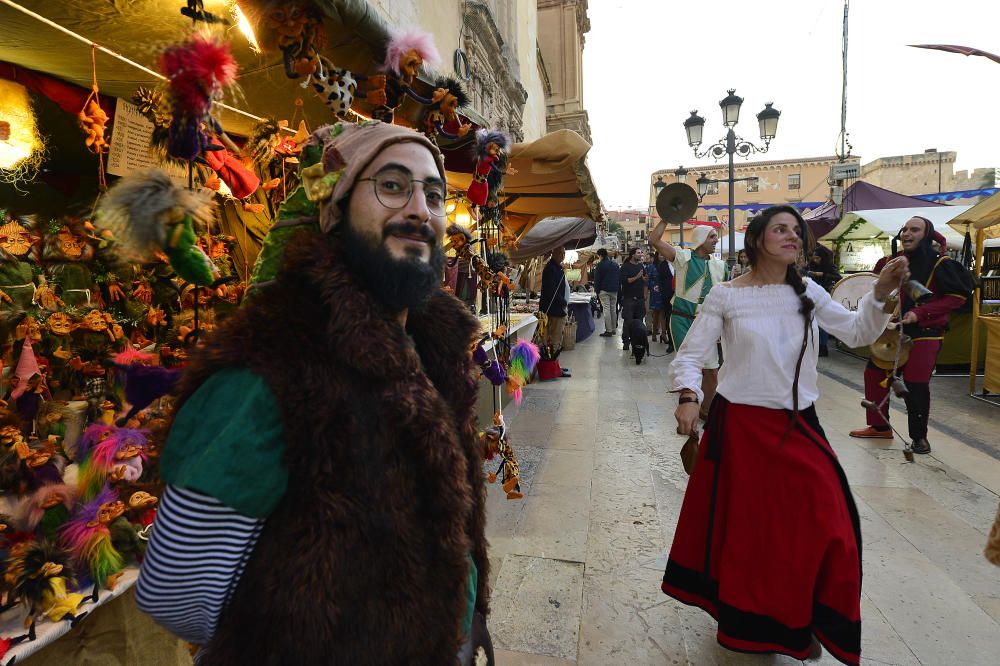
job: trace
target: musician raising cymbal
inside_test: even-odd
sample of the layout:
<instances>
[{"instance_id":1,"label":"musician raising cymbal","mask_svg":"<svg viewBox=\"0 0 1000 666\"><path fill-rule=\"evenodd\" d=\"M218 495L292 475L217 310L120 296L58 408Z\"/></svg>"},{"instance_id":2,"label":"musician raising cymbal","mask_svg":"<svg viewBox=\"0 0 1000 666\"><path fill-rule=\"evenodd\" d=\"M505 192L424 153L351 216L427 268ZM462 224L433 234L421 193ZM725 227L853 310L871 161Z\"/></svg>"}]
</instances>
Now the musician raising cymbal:
<instances>
[{"instance_id":1,"label":"musician raising cymbal","mask_svg":"<svg viewBox=\"0 0 1000 666\"><path fill-rule=\"evenodd\" d=\"M906 222L893 241L893 256L907 256L912 280L917 281L931 292L915 301L907 289L900 289L900 320L904 333L913 340L906 363L899 368L907 390L904 397L907 408L909 433L914 453L926 454L931 451L927 436L930 402L929 384L948 324L949 314L964 305L971 294L973 287L971 275L962 265L943 254L946 244L945 238L935 231L932 222L917 215ZM892 370L881 369L870 359L864 373L866 399L880 405L890 389ZM888 413L869 410L867 414L867 427L849 432L853 438L893 439L893 434L887 422ZM876 264L875 272L879 273L890 257L886 257ZM934 248L933 240L942 247L940 252ZM897 243L902 244L902 252L897 252Z\"/></svg>"}]
</instances>

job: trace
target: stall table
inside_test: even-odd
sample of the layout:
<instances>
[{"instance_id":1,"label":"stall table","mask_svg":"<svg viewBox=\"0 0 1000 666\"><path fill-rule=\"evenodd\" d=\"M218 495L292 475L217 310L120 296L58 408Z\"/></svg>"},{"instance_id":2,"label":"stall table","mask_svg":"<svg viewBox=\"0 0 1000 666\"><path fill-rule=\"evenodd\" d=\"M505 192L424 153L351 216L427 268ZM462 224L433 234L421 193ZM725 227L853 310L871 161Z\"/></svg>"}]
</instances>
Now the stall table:
<instances>
[{"instance_id":1,"label":"stall table","mask_svg":"<svg viewBox=\"0 0 1000 666\"><path fill-rule=\"evenodd\" d=\"M984 391L1000 394L1000 316L980 316L979 320L986 328L988 332L987 337L986 354L984 376Z\"/></svg>"},{"instance_id":2,"label":"stall table","mask_svg":"<svg viewBox=\"0 0 1000 666\"><path fill-rule=\"evenodd\" d=\"M574 293L570 295L569 304L569 309L573 314L577 323L576 342L581 342L589 337L596 330L596 325L591 308L591 294L587 293Z\"/></svg>"}]
</instances>

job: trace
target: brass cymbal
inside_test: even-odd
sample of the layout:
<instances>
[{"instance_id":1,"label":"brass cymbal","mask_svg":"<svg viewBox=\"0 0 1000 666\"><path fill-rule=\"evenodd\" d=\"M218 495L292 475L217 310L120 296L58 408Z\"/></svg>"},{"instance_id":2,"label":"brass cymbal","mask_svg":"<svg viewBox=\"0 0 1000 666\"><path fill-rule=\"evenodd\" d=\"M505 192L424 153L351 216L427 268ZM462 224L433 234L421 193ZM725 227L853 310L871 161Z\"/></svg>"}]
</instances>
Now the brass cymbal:
<instances>
[{"instance_id":1,"label":"brass cymbal","mask_svg":"<svg viewBox=\"0 0 1000 666\"><path fill-rule=\"evenodd\" d=\"M877 367L887 370L891 370L896 359L897 347L901 342L898 330L886 329L870 347L871 360ZM899 366L905 364L912 346L912 339L904 334L902 338L902 345L899 355Z\"/></svg>"}]
</instances>

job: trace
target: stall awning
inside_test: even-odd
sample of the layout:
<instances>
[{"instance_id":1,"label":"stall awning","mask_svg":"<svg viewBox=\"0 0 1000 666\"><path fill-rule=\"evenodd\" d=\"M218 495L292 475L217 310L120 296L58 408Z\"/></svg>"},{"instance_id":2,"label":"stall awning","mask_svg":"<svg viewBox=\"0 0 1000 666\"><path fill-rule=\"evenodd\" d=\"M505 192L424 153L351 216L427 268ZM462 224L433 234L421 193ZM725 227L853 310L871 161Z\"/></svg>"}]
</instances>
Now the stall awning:
<instances>
[{"instance_id":1,"label":"stall awning","mask_svg":"<svg viewBox=\"0 0 1000 666\"><path fill-rule=\"evenodd\" d=\"M509 164L516 172L509 172L505 179L502 201L505 205L507 226L519 237L523 237L540 220L547 217L570 217L600 219L601 205L585 160L591 145L576 132L564 129L546 135L532 142L515 144L511 147ZM472 178L471 173L449 172L448 177L449 185L462 191L467 190Z\"/></svg>"},{"instance_id":2,"label":"stall awning","mask_svg":"<svg viewBox=\"0 0 1000 666\"><path fill-rule=\"evenodd\" d=\"M578 249L590 246L596 238L596 224L591 218L580 218L550 217L541 220L521 238L518 244L507 253L512 261L523 261L544 254L558 247L569 249Z\"/></svg>"},{"instance_id":3,"label":"stall awning","mask_svg":"<svg viewBox=\"0 0 1000 666\"><path fill-rule=\"evenodd\" d=\"M986 238L1000 238L1000 192L970 208L950 221L948 225L963 235L973 229L979 229L983 231Z\"/></svg>"},{"instance_id":4,"label":"stall awning","mask_svg":"<svg viewBox=\"0 0 1000 666\"><path fill-rule=\"evenodd\" d=\"M931 221L937 230L942 233L951 247L960 247L964 238L946 225L949 221L970 209L970 206L943 206L937 207L903 208L867 210L858 210L845 214L838 225L821 238L820 240L837 243L849 241L884 240L894 236L907 220L915 216L923 217Z\"/></svg>"}]
</instances>

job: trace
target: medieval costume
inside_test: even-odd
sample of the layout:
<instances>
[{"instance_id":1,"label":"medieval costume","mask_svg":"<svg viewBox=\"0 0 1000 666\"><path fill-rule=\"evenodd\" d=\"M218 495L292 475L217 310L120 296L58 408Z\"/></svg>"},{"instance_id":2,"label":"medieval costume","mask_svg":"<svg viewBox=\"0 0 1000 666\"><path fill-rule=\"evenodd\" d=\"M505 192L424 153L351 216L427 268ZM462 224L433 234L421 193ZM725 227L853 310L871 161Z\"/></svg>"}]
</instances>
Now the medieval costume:
<instances>
[{"instance_id":1,"label":"medieval costume","mask_svg":"<svg viewBox=\"0 0 1000 666\"><path fill-rule=\"evenodd\" d=\"M925 234L919 246L913 251L901 253L908 257L911 278L926 286L934 295L921 303L914 303L905 289L900 290L900 313L915 312L918 323L904 325L903 332L913 340L907 361L898 370L906 384L907 392L904 397L908 419L908 433L915 453L930 453L930 446L927 440L930 400L929 384L948 324L950 313L962 307L970 296L973 288L970 274L962 265L934 249L933 241L937 240L944 250L945 239L934 231L933 223L920 217L926 225ZM880 405L888 393L892 371L877 367L870 359L864 372L865 398ZM866 413L868 428L850 432L853 437L892 439L892 433L887 422L888 412L882 414L869 409ZM875 272L879 273L890 257L885 257L876 265ZM893 241L894 251L899 235Z\"/></svg>"},{"instance_id":2,"label":"medieval costume","mask_svg":"<svg viewBox=\"0 0 1000 666\"><path fill-rule=\"evenodd\" d=\"M856 665L860 660L861 537L858 516L846 477L816 417L817 383L817 323L852 345L869 344L884 330L888 317L871 293L862 298L857 312L848 311L817 284L805 279L805 295L815 305L803 330L803 303L789 284L742 288L726 283L711 290L671 367L672 391L691 390L701 399L702 362L721 336L726 359L684 499L661 590L686 604L698 606L718 620L718 642L726 648L746 652L779 652L800 660L808 657L812 634L842 663ZM790 331L804 331L803 345L786 343Z\"/></svg>"},{"instance_id":3,"label":"medieval costume","mask_svg":"<svg viewBox=\"0 0 1000 666\"><path fill-rule=\"evenodd\" d=\"M409 309L405 329L344 258L344 242L329 217L341 215L359 174L388 145L409 140L438 153L421 134L396 126L373 123L322 128L315 134L325 145L321 165L337 172L335 183L328 182L318 220L315 214L275 253L279 271L260 283L241 308L230 315L192 357L179 386L176 415L161 457L161 477L167 484L136 591L138 606L180 636L201 646L198 664L427 664L470 663L488 605L489 566L484 531L485 487L474 412L477 378L467 349L480 330L476 320L454 296L435 290L425 305ZM306 186L312 194L325 188L320 176Z\"/></svg>"},{"instance_id":4,"label":"medieval costume","mask_svg":"<svg viewBox=\"0 0 1000 666\"><path fill-rule=\"evenodd\" d=\"M672 302L672 310L669 325L675 346L681 346L711 288L727 279L725 262L711 257L706 259L699 256L694 250L678 248L671 263L674 270L675 282L675 292ZM692 248L697 249L704 243L713 229L704 225L697 225L692 233ZM719 367L719 360L717 354L713 354L706 362L704 367L710 369Z\"/></svg>"}]
</instances>

